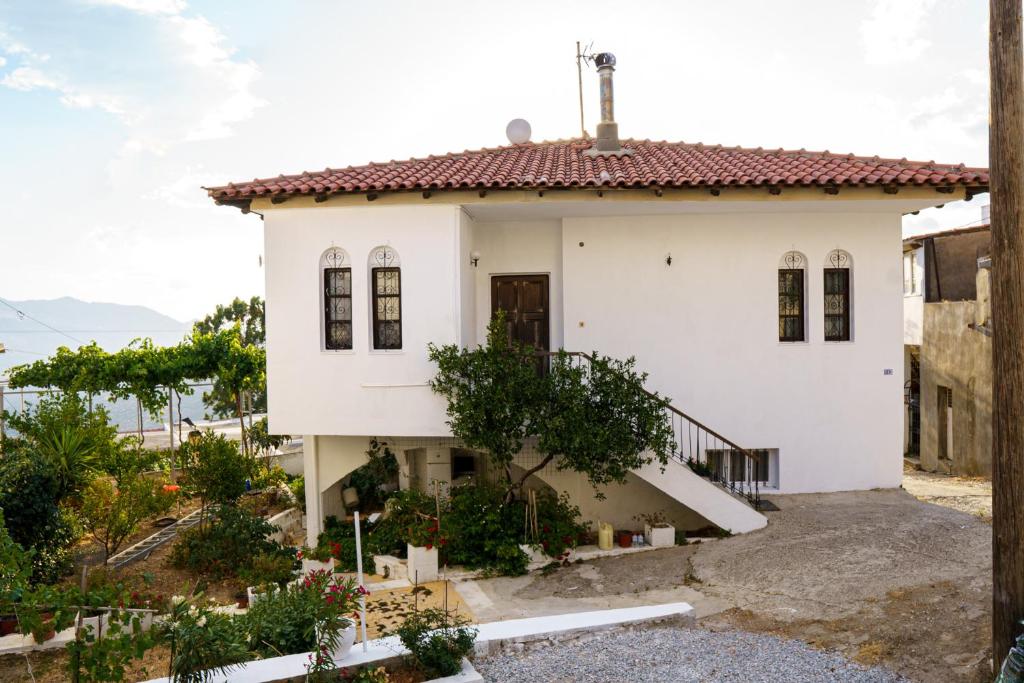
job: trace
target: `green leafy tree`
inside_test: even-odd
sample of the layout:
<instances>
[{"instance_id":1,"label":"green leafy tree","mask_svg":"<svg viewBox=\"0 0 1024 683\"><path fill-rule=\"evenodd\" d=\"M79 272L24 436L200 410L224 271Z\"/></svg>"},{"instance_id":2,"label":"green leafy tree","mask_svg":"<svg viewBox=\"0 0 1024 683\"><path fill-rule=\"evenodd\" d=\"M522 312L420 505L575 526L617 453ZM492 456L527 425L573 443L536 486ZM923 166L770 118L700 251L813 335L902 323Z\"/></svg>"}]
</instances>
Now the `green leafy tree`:
<instances>
[{"instance_id":1,"label":"green leafy tree","mask_svg":"<svg viewBox=\"0 0 1024 683\"><path fill-rule=\"evenodd\" d=\"M487 346L471 350L451 345L429 348L429 358L439 366L430 386L448 401L449 426L470 447L486 450L494 463L504 470L507 488L505 499L509 503L528 477L554 461L557 468L584 473L595 488L625 479L627 473L655 460L664 465L672 449L672 429L665 410L668 400L644 390L645 375L636 372L634 358L623 362L594 354L588 362L576 362L577 357L562 351L553 356L547 372L538 372L535 351L509 342L502 315L498 315L489 325ZM514 475L512 465L526 438L537 438L537 449L543 456L537 465Z\"/></svg>"},{"instance_id":2,"label":"green leafy tree","mask_svg":"<svg viewBox=\"0 0 1024 683\"><path fill-rule=\"evenodd\" d=\"M503 470L511 490L514 479L512 464L514 457L522 448L525 440L536 432L545 395L544 381L536 372L536 359L531 348L511 344L505 331L504 313L499 313L488 326L488 345L473 350L461 349L457 345L429 346L429 357L439 367L431 383L432 390L448 399L448 423L454 434L471 447L486 450L494 463Z\"/></svg>"},{"instance_id":3,"label":"green leafy tree","mask_svg":"<svg viewBox=\"0 0 1024 683\"><path fill-rule=\"evenodd\" d=\"M261 297L254 296L248 302L236 297L228 306L218 305L213 313L194 324L194 332L203 335L213 335L238 325L241 345L256 347L261 349L265 347L265 303ZM236 414L237 400L232 386L213 376L213 387L203 395L204 403L214 416L225 417ZM253 411L258 412L266 412L266 386L265 381L253 387L250 394Z\"/></svg>"},{"instance_id":4,"label":"green leafy tree","mask_svg":"<svg viewBox=\"0 0 1024 683\"><path fill-rule=\"evenodd\" d=\"M240 424L243 449L248 455L249 447L244 419L243 398L246 393L256 391L266 384L266 353L262 347L244 344L240 325L236 323L234 327L215 333L194 333L190 341L190 361L193 365L191 376L203 375L214 378L216 383L231 396L235 412Z\"/></svg>"},{"instance_id":5,"label":"green leafy tree","mask_svg":"<svg viewBox=\"0 0 1024 683\"><path fill-rule=\"evenodd\" d=\"M199 497L204 511L209 504L233 504L245 491L245 480L253 475L253 460L239 452L238 447L222 435L208 430L199 435L196 443L186 443L182 449L183 475L181 482L186 490L193 495Z\"/></svg>"}]
</instances>

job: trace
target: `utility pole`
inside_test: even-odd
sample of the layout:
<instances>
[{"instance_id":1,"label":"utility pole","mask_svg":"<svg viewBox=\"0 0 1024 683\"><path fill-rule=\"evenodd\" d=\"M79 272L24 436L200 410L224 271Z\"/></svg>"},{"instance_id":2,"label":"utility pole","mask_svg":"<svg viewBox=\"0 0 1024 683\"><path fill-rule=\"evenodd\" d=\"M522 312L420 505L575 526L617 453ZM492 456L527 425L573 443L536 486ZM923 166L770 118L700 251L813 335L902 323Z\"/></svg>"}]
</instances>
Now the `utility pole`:
<instances>
[{"instance_id":1,"label":"utility pole","mask_svg":"<svg viewBox=\"0 0 1024 683\"><path fill-rule=\"evenodd\" d=\"M994 380L993 399L993 655L996 672L1021 629L1019 622L1024 616L1024 345L1020 341L1024 332L1024 163L1024 54L1022 50L1022 0L990 0L990 184L991 196L993 359Z\"/></svg>"}]
</instances>

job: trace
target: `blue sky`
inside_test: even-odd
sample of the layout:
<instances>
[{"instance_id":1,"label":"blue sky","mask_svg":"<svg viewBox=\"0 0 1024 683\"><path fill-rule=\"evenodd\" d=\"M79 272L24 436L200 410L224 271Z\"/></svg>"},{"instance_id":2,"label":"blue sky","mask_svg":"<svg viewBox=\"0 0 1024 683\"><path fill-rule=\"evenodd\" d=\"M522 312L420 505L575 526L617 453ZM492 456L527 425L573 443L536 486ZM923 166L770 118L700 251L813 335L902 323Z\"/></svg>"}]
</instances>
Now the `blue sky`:
<instances>
[{"instance_id":1,"label":"blue sky","mask_svg":"<svg viewBox=\"0 0 1024 683\"><path fill-rule=\"evenodd\" d=\"M213 205L198 186L267 175L504 144L504 124L514 116L530 119L536 141L578 135L574 42L580 40L618 55L616 116L623 136L749 146L808 148L985 165L987 161L987 3L967 0L656 2L419 2L110 0L0 0L0 181L6 190L0 232L0 296L11 300L72 295L87 300L143 304L183 320L203 315L218 302L262 292L262 231L258 218ZM908 218L907 231L957 226L977 220L980 200ZM591 128L596 114L596 77L585 73L585 103Z\"/></svg>"}]
</instances>

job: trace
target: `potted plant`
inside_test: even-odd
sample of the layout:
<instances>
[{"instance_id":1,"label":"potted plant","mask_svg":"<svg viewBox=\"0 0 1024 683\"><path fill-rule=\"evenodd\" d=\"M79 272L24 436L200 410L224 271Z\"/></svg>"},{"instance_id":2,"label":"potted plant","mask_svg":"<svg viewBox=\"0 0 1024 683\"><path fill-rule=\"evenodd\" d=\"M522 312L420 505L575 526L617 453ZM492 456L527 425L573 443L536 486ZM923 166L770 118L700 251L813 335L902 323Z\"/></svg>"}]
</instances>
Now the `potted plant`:
<instances>
[{"instance_id":1,"label":"potted plant","mask_svg":"<svg viewBox=\"0 0 1024 683\"><path fill-rule=\"evenodd\" d=\"M633 518L644 523L644 534L645 543L653 547L670 547L675 545L675 528L668 521L663 511L640 514Z\"/></svg>"},{"instance_id":2,"label":"potted plant","mask_svg":"<svg viewBox=\"0 0 1024 683\"><path fill-rule=\"evenodd\" d=\"M275 584L261 583L255 586L248 586L246 590L247 598L247 603L250 605L254 604L271 592L276 592L280 588Z\"/></svg>"},{"instance_id":3,"label":"potted plant","mask_svg":"<svg viewBox=\"0 0 1024 683\"><path fill-rule=\"evenodd\" d=\"M303 593L310 602L311 611L315 618L314 629L316 644L308 669L311 674L333 670L348 654L356 638L356 628L351 616L358 608L359 597L366 594L365 588L356 584L354 578L343 579L328 571L321 570L308 573L302 581Z\"/></svg>"},{"instance_id":4,"label":"potted plant","mask_svg":"<svg viewBox=\"0 0 1024 683\"><path fill-rule=\"evenodd\" d=\"M438 557L438 524L436 520L430 519L425 521L414 524L408 528L407 553L407 559L408 577L416 583L429 582L437 579L439 562Z\"/></svg>"},{"instance_id":5,"label":"potted plant","mask_svg":"<svg viewBox=\"0 0 1024 683\"><path fill-rule=\"evenodd\" d=\"M312 571L325 570L329 572L333 572L335 567L335 561L329 548L325 546L318 546L312 549L304 546L296 553L297 559L301 560L302 566L302 573L305 575Z\"/></svg>"}]
</instances>

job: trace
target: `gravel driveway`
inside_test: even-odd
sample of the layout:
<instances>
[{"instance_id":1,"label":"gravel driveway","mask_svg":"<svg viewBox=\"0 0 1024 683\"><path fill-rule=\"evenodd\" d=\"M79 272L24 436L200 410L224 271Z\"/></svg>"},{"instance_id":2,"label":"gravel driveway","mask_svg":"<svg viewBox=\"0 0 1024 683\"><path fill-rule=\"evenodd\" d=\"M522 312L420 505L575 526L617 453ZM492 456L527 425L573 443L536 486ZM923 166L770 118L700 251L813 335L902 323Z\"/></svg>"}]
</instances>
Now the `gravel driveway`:
<instances>
[{"instance_id":1,"label":"gravel driveway","mask_svg":"<svg viewBox=\"0 0 1024 683\"><path fill-rule=\"evenodd\" d=\"M583 683L612 682L647 683L725 681L752 683L820 683L839 681L855 683L898 683L907 680L886 669L861 667L837 655L812 648L797 641L733 630L720 631L697 628L652 628L604 633L587 640L553 644L524 653L508 653L474 661L474 665L487 681L495 683L534 683L538 681Z\"/></svg>"}]
</instances>

